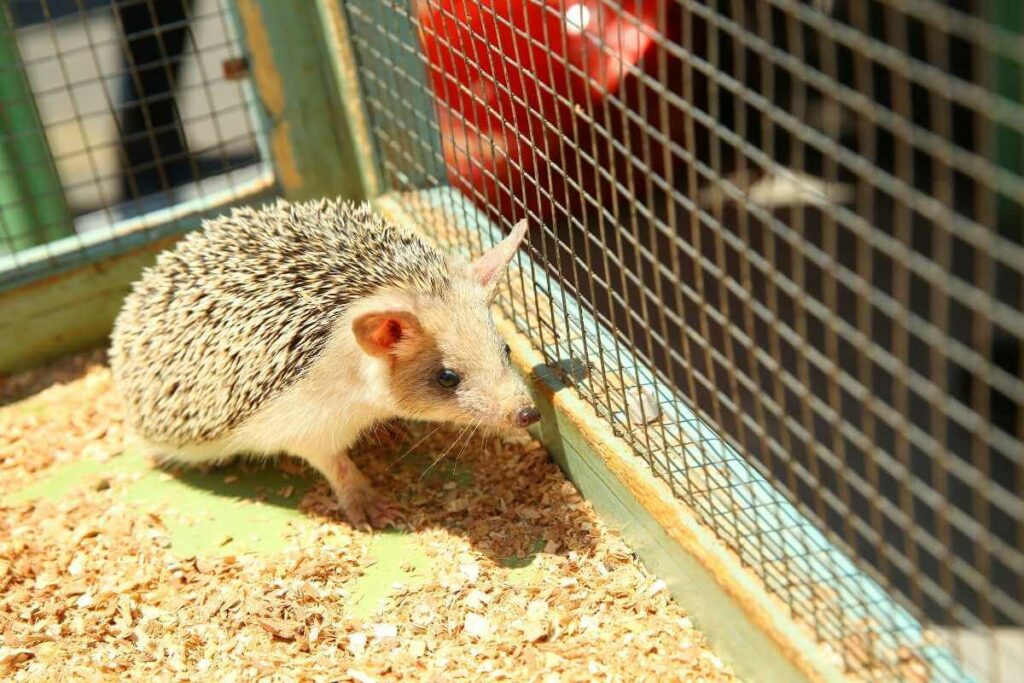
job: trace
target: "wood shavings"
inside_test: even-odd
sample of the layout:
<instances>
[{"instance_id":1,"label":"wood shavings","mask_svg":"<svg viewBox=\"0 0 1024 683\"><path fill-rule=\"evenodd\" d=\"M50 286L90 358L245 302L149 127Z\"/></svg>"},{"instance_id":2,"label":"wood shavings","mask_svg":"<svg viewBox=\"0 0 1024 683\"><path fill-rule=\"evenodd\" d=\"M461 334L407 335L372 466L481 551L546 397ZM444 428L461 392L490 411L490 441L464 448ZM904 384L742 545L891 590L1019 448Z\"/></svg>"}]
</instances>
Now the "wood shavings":
<instances>
[{"instance_id":1,"label":"wood shavings","mask_svg":"<svg viewBox=\"0 0 1024 683\"><path fill-rule=\"evenodd\" d=\"M398 634L397 627L392 624L379 623L381 624L374 624L373 631L374 638L380 639L387 638L395 638Z\"/></svg>"},{"instance_id":2,"label":"wood shavings","mask_svg":"<svg viewBox=\"0 0 1024 683\"><path fill-rule=\"evenodd\" d=\"M195 525L213 523L187 510L164 509L142 512L122 498L132 479L104 471L104 486L80 486L56 499L0 505L0 676L6 680L300 680L317 681L466 680L553 681L634 680L640 673L652 680L734 680L660 582L637 563L616 532L606 527L550 460L542 446L523 434L457 443L458 430L404 424L370 436L352 456L371 480L403 501L406 538L430 563L417 565L411 553L391 560L375 556L374 536L340 522L326 484L298 486L307 473L297 461L281 460L279 470L292 482L266 489L303 512L282 550L269 554L245 551L222 529L210 535L221 554L195 557L176 552L171 526L182 518ZM66 465L87 461L113 465L123 448L123 414L100 355L86 353L50 369L6 380L0 396L33 396L0 409L0 493L11 493ZM360 579L387 561L393 563L386 596L367 619L353 613ZM397 455L419 440L427 463L454 442L453 454L424 477L422 467L394 465ZM240 509L257 511L255 497Z\"/></svg>"},{"instance_id":3,"label":"wood shavings","mask_svg":"<svg viewBox=\"0 0 1024 683\"><path fill-rule=\"evenodd\" d=\"M373 677L356 669L349 669L345 672L351 679L360 683L375 683L376 679Z\"/></svg>"},{"instance_id":4,"label":"wood shavings","mask_svg":"<svg viewBox=\"0 0 1024 683\"><path fill-rule=\"evenodd\" d=\"M472 612L468 612L465 617L463 629L465 633L474 638L479 639L489 637L491 630L491 626L487 618L479 614Z\"/></svg>"},{"instance_id":5,"label":"wood shavings","mask_svg":"<svg viewBox=\"0 0 1024 683\"><path fill-rule=\"evenodd\" d=\"M354 656L359 657L365 652L368 639L365 633L355 633L348 636L347 650Z\"/></svg>"}]
</instances>

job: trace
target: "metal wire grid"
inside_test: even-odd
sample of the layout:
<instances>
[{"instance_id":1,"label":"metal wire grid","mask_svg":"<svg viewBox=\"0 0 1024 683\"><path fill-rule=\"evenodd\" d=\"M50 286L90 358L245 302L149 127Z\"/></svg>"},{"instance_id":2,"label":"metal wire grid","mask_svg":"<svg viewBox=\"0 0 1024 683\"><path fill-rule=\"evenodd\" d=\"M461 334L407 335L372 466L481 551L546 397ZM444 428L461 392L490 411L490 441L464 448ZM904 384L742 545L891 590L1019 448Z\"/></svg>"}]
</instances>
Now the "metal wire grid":
<instances>
[{"instance_id":1,"label":"metal wire grid","mask_svg":"<svg viewBox=\"0 0 1024 683\"><path fill-rule=\"evenodd\" d=\"M245 58L228 16L227 0L8 0L0 10L0 41L4 46L0 77L3 83L0 145L6 152L4 162L0 252L8 252L3 268L15 274L22 262L18 252L59 239L94 232L113 239L147 226L139 216L241 190L269 171L260 163L259 134L242 81L228 80L222 63ZM167 216L153 217L154 224L167 223Z\"/></svg>"},{"instance_id":2,"label":"metal wire grid","mask_svg":"<svg viewBox=\"0 0 1024 683\"><path fill-rule=\"evenodd\" d=\"M1024 45L1018 8L1006 4L909 0L822 3L659 0L583 3L530 1L519 15L503 2L375 2L344 2L383 175L397 191L453 184L502 225L525 214L547 226L532 246L548 273L525 273L505 307L553 360L580 359L592 369L579 390L635 444L637 451L822 639L834 645L850 671L867 677L915 679L914 652L873 653L871 640L903 637L898 623L853 623L843 615L852 607L822 598L831 577L806 578L811 551L773 545L771 536L801 522L780 520L774 529L751 527L752 504L710 445L721 435L916 616L948 635L978 676L996 680L1024 667L1017 630L1024 624L1024 468L1021 361L1024 258L1021 215ZM586 34L592 49L615 54L599 23L619 21L652 43L635 65L620 59L622 82L594 100L572 91L572 78L594 85L604 74L580 66L565 46L580 17L573 5L591 8L598 30ZM666 419L641 428L629 416L633 391L646 377L622 358L634 355L679 393L717 435L691 434L685 445L701 454L689 463ZM610 341L569 322L590 315L612 331ZM531 286L550 274L565 297L546 300ZM448 221L473 226L474 218L450 202ZM478 245L480 237L466 232L459 240Z\"/></svg>"}]
</instances>

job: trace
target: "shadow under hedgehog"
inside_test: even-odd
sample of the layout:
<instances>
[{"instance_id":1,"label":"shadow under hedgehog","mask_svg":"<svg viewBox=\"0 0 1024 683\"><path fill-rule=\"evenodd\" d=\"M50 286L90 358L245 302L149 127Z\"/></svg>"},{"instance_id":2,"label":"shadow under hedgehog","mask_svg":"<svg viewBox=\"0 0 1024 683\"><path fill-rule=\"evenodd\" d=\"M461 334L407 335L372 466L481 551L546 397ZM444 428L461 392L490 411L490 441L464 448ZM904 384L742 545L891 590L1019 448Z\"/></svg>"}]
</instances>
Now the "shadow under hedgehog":
<instances>
[{"instance_id":1,"label":"shadow under hedgehog","mask_svg":"<svg viewBox=\"0 0 1024 683\"><path fill-rule=\"evenodd\" d=\"M345 453L365 429L392 418L463 423L494 429L530 426L540 418L521 375L511 366L508 348L496 330L490 311L498 281L526 235L527 223L519 222L508 237L472 263L434 248L409 229L388 222L365 205L324 200L299 204L278 203L260 208L240 208L209 222L165 253L136 281L114 325L110 357L115 383L126 402L129 425L153 456L164 462L212 463L240 454L263 456L288 453L306 460L326 477L350 523L382 525L394 519L395 503L376 492Z\"/></svg>"}]
</instances>

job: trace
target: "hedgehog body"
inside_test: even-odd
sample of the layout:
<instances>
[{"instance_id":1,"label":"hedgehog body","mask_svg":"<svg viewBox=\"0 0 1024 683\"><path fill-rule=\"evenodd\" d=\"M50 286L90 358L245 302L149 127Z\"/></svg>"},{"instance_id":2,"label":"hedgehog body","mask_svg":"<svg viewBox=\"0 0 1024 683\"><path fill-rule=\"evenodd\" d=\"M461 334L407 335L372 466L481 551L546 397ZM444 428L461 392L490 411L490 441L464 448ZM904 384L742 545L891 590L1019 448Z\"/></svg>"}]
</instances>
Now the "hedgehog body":
<instances>
[{"instance_id":1,"label":"hedgehog body","mask_svg":"<svg viewBox=\"0 0 1024 683\"><path fill-rule=\"evenodd\" d=\"M358 522L384 516L388 510L344 454L362 430L381 420L400 417L467 422L501 427L536 420L522 381L509 367L488 309L497 279L521 242L526 225L472 264L438 251L407 228L388 223L368 207L334 200L239 209L208 223L159 256L132 289L115 324L109 358L132 428L160 458L187 461L222 459L238 453L265 455L286 452L302 457L327 476L349 518Z\"/></svg>"}]
</instances>

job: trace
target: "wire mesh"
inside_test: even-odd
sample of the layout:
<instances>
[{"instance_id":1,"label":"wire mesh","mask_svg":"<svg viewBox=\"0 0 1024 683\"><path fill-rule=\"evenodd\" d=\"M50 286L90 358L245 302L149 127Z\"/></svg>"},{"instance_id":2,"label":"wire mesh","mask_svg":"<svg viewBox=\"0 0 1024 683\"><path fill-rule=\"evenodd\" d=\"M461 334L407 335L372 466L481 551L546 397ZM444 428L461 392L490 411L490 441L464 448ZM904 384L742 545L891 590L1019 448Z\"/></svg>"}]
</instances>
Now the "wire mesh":
<instances>
[{"instance_id":1,"label":"wire mesh","mask_svg":"<svg viewBox=\"0 0 1024 683\"><path fill-rule=\"evenodd\" d=\"M1007 681L1024 668L1024 388L1021 341L1024 336L1024 97L1024 13L1017 1L931 0L489 0L343 0L382 178L423 216L423 188L453 187L473 205L444 198L433 227L455 242L481 248L480 214L506 227L525 215L545 226L530 243L536 264L523 269L501 304L554 363L588 369L575 386L669 485L857 677L885 680L962 680L939 664L928 644L947 643L976 677ZM777 541L808 520L857 564L849 567L826 550ZM911 639L905 620L857 618L891 599L928 628ZM728 454L736 453L774 486L771 492L747 495L754 481L737 479ZM757 509L777 491L795 506L801 518L766 521ZM889 593L836 593L833 586L855 575L868 575ZM673 400L656 385L685 398L685 408L648 416Z\"/></svg>"},{"instance_id":2,"label":"wire mesh","mask_svg":"<svg viewBox=\"0 0 1024 683\"><path fill-rule=\"evenodd\" d=\"M7 0L0 5L0 179L0 254L4 276L14 276L30 262L44 263L54 241L66 238L60 253L83 249L85 245L166 226L206 204L221 205L265 182L269 170L261 161L259 130L239 67L246 59L231 23L227 0Z\"/></svg>"}]
</instances>

